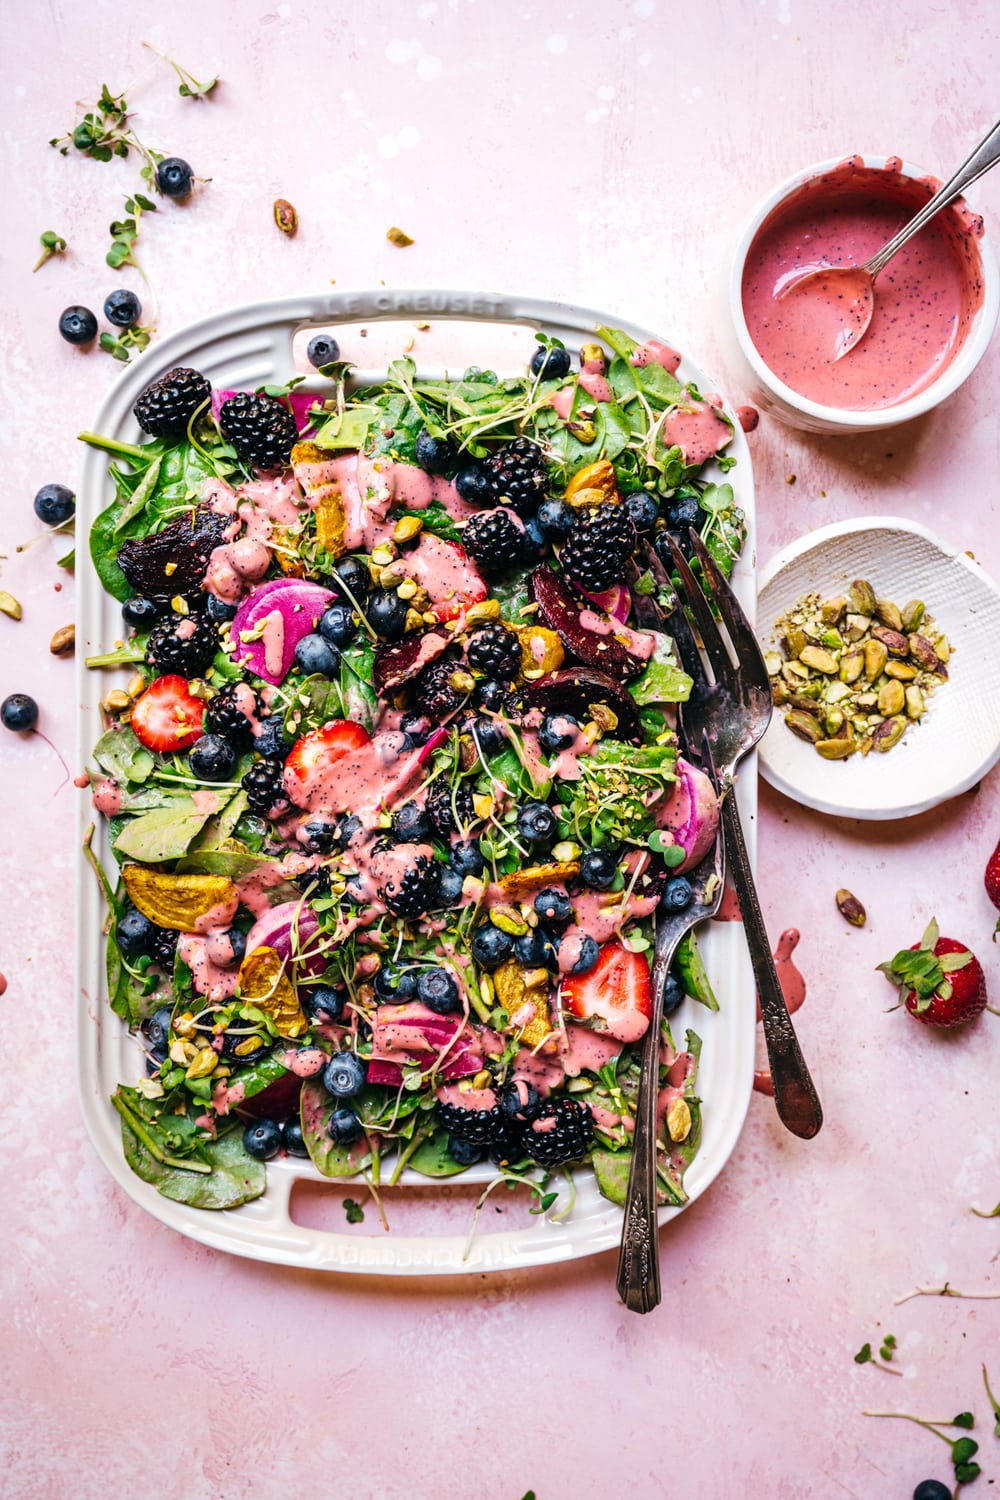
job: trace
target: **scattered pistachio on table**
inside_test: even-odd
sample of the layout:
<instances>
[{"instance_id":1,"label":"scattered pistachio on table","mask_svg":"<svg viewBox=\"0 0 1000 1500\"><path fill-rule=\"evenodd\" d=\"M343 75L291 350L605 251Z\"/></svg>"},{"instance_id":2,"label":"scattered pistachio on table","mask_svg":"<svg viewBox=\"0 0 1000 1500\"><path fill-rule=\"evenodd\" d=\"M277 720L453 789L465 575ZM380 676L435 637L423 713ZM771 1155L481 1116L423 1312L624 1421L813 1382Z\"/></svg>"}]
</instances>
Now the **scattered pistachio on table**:
<instances>
[{"instance_id":1,"label":"scattered pistachio on table","mask_svg":"<svg viewBox=\"0 0 1000 1500\"><path fill-rule=\"evenodd\" d=\"M805 595L774 623L775 636L781 648L765 654L775 704L784 710L787 727L814 746L821 757L830 760L845 759L856 753L886 752L900 742L910 727L926 712L928 695L947 679L951 645L918 598L901 605L878 595L868 579L851 582L846 594L825 598L816 592Z\"/></svg>"},{"instance_id":2,"label":"scattered pistachio on table","mask_svg":"<svg viewBox=\"0 0 1000 1500\"><path fill-rule=\"evenodd\" d=\"M836 893L835 897L837 908L846 921L855 926L860 927L865 925L867 913L865 908L858 898L845 888L841 888Z\"/></svg>"}]
</instances>

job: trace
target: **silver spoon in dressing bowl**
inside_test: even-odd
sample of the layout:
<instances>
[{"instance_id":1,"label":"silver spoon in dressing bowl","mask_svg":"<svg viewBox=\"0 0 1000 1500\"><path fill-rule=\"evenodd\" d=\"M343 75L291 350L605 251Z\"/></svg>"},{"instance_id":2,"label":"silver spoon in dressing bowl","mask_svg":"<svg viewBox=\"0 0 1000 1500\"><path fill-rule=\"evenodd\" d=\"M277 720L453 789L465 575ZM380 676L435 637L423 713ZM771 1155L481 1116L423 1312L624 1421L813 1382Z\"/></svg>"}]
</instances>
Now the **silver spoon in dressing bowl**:
<instances>
[{"instance_id":1,"label":"silver spoon in dressing bowl","mask_svg":"<svg viewBox=\"0 0 1000 1500\"><path fill-rule=\"evenodd\" d=\"M941 210L953 202L970 185L1000 160L1000 125L999 121L946 184L869 260L860 266L825 266L798 268L781 277L775 287L775 299L779 301L806 289L827 306L835 330L835 361L842 358L860 342L870 325L874 309L874 282L889 260Z\"/></svg>"}]
</instances>

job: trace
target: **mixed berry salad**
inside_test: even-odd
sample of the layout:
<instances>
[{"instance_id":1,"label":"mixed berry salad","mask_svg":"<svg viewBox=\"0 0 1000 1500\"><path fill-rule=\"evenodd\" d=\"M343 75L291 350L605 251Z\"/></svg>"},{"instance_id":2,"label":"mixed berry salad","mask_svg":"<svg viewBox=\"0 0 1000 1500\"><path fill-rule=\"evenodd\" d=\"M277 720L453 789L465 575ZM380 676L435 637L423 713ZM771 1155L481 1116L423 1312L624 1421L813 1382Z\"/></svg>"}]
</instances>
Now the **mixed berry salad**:
<instances>
[{"instance_id":1,"label":"mixed berry salad","mask_svg":"<svg viewBox=\"0 0 1000 1500\"><path fill-rule=\"evenodd\" d=\"M484 1162L511 1178L588 1165L607 1198L624 1200L642 1040L652 1016L650 961L656 908L690 904L689 871L713 845L718 817L712 785L679 754L672 709L691 689L667 633L637 626L633 601L656 590L647 551L695 526L728 573L741 547L744 520L724 479L732 429L719 401L678 380L675 352L606 327L576 356L545 336L520 378L470 367L459 380L424 380L408 357L392 362L380 383L360 388L326 335L310 348L318 379L250 392L218 391L195 369L175 368L144 390L133 410L144 437L136 446L85 433L109 454L114 498L91 527L91 558L104 586L122 604L123 637L89 666L129 669L129 685L109 690L90 783L118 868L114 884L92 857L108 901L107 998L142 1045L142 1061L114 1095L129 1165L168 1197L204 1208L232 1208L264 1192L268 1158L307 1155L323 1175L395 1182L404 1170L444 1178ZM664 1202L684 1202L683 1174L699 1143L698 1036L675 1039L663 1021L658 1162ZM715 1005L694 941L688 938L665 990L667 1018L688 994Z\"/></svg>"}]
</instances>

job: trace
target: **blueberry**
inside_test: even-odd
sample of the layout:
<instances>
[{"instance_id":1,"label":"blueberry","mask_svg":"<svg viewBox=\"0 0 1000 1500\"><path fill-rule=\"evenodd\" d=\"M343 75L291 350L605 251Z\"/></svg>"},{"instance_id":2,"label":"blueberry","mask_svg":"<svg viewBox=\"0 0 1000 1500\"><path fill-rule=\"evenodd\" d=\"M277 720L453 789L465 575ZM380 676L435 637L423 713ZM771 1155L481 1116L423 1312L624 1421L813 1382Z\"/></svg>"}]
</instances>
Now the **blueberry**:
<instances>
[{"instance_id":1,"label":"blueberry","mask_svg":"<svg viewBox=\"0 0 1000 1500\"><path fill-rule=\"evenodd\" d=\"M547 538L558 541L565 540L576 521L576 513L567 501L561 498L550 498L543 501L537 513L537 519L542 531Z\"/></svg>"},{"instance_id":2,"label":"blueberry","mask_svg":"<svg viewBox=\"0 0 1000 1500\"><path fill-rule=\"evenodd\" d=\"M518 808L516 824L519 835L530 845L541 845L552 841L557 833L557 819L552 809L542 802L529 802Z\"/></svg>"},{"instance_id":3,"label":"blueberry","mask_svg":"<svg viewBox=\"0 0 1000 1500\"><path fill-rule=\"evenodd\" d=\"M208 594L206 599L205 612L211 620L217 623L223 623L232 621L238 611L238 605L225 602L212 594Z\"/></svg>"},{"instance_id":4,"label":"blueberry","mask_svg":"<svg viewBox=\"0 0 1000 1500\"><path fill-rule=\"evenodd\" d=\"M685 997L685 992L683 986L676 976L671 973L666 978L663 991L663 1015L671 1014L678 1009Z\"/></svg>"},{"instance_id":5,"label":"blueberry","mask_svg":"<svg viewBox=\"0 0 1000 1500\"><path fill-rule=\"evenodd\" d=\"M660 902L662 908L669 912L677 912L685 910L690 905L693 898L693 889L689 880L683 876L674 876L667 881Z\"/></svg>"},{"instance_id":6,"label":"blueberry","mask_svg":"<svg viewBox=\"0 0 1000 1500\"><path fill-rule=\"evenodd\" d=\"M617 874L619 857L617 852L593 849L584 851L580 863L580 875L583 881L589 888L597 890L607 890L613 884Z\"/></svg>"},{"instance_id":7,"label":"blueberry","mask_svg":"<svg viewBox=\"0 0 1000 1500\"><path fill-rule=\"evenodd\" d=\"M243 1133L243 1143L248 1154L259 1160L269 1160L276 1155L282 1144L282 1133L280 1125L272 1119L261 1119L248 1124Z\"/></svg>"},{"instance_id":8,"label":"blueberry","mask_svg":"<svg viewBox=\"0 0 1000 1500\"><path fill-rule=\"evenodd\" d=\"M95 338L97 331L97 320L92 311L82 306L70 306L63 311L59 320L59 331L62 337L71 344L81 346L89 343Z\"/></svg>"},{"instance_id":9,"label":"blueberry","mask_svg":"<svg viewBox=\"0 0 1000 1500\"><path fill-rule=\"evenodd\" d=\"M340 662L340 651L318 632L313 632L303 637L296 645L294 655L295 664L308 675L319 675L331 678L339 674Z\"/></svg>"},{"instance_id":10,"label":"blueberry","mask_svg":"<svg viewBox=\"0 0 1000 1500\"><path fill-rule=\"evenodd\" d=\"M541 927L534 927L526 934L514 939L513 946L514 956L520 964L527 968L554 968L556 959L556 955L551 936Z\"/></svg>"},{"instance_id":11,"label":"blueberry","mask_svg":"<svg viewBox=\"0 0 1000 1500\"><path fill-rule=\"evenodd\" d=\"M436 967L421 971L417 981L417 998L433 1012L444 1015L453 1013L461 1009L461 1003L458 987L454 977L446 968Z\"/></svg>"},{"instance_id":12,"label":"blueberry","mask_svg":"<svg viewBox=\"0 0 1000 1500\"><path fill-rule=\"evenodd\" d=\"M336 592L338 581L342 582L352 598L362 604L371 590L371 575L367 566L358 557L348 556L339 560L334 567L334 576L330 583Z\"/></svg>"},{"instance_id":13,"label":"blueberry","mask_svg":"<svg viewBox=\"0 0 1000 1500\"><path fill-rule=\"evenodd\" d=\"M540 1111L543 1103L542 1097L533 1084L524 1079L511 1081L502 1089L498 1101L502 1112L509 1121L518 1124L527 1124L536 1118Z\"/></svg>"},{"instance_id":14,"label":"blueberry","mask_svg":"<svg viewBox=\"0 0 1000 1500\"><path fill-rule=\"evenodd\" d=\"M488 476L485 470L477 465L470 465L458 471L454 483L461 498L471 504L489 505L492 499Z\"/></svg>"},{"instance_id":15,"label":"blueberry","mask_svg":"<svg viewBox=\"0 0 1000 1500\"><path fill-rule=\"evenodd\" d=\"M460 1139L454 1136L449 1136L447 1140L447 1149L453 1160L463 1166L472 1166L483 1160L487 1153L487 1146Z\"/></svg>"},{"instance_id":16,"label":"blueberry","mask_svg":"<svg viewBox=\"0 0 1000 1500\"><path fill-rule=\"evenodd\" d=\"M513 951L513 941L510 935L502 931L487 921L476 928L472 935L470 946L473 957L482 968L488 971L493 971L509 958Z\"/></svg>"},{"instance_id":17,"label":"blueberry","mask_svg":"<svg viewBox=\"0 0 1000 1500\"><path fill-rule=\"evenodd\" d=\"M400 721L400 730L406 735L411 747L417 747L425 743L429 737L433 727L429 719L415 711L411 710L403 714Z\"/></svg>"},{"instance_id":18,"label":"blueberry","mask_svg":"<svg viewBox=\"0 0 1000 1500\"><path fill-rule=\"evenodd\" d=\"M453 462L454 454L450 442L446 439L433 436L425 430L417 436L415 444L415 456L417 464L427 472L434 474L444 474Z\"/></svg>"},{"instance_id":19,"label":"blueberry","mask_svg":"<svg viewBox=\"0 0 1000 1500\"><path fill-rule=\"evenodd\" d=\"M408 609L407 602L394 591L380 590L374 592L369 599L366 612L370 625L381 638L391 641L397 640L404 634Z\"/></svg>"},{"instance_id":20,"label":"blueberry","mask_svg":"<svg viewBox=\"0 0 1000 1500\"><path fill-rule=\"evenodd\" d=\"M243 1131L243 1144L250 1156L259 1161L270 1161L271 1157L275 1157L282 1147L282 1129L276 1121L255 1121Z\"/></svg>"},{"instance_id":21,"label":"blueberry","mask_svg":"<svg viewBox=\"0 0 1000 1500\"><path fill-rule=\"evenodd\" d=\"M450 858L450 864L463 878L467 875L480 876L485 868L485 861L478 843L474 841L456 843L451 849Z\"/></svg>"},{"instance_id":22,"label":"blueberry","mask_svg":"<svg viewBox=\"0 0 1000 1500\"><path fill-rule=\"evenodd\" d=\"M528 561L535 559L545 550L547 543L547 536L536 516L525 519L522 549L523 557Z\"/></svg>"},{"instance_id":23,"label":"blueberry","mask_svg":"<svg viewBox=\"0 0 1000 1500\"><path fill-rule=\"evenodd\" d=\"M193 745L190 752L189 763L192 772L198 779L213 782L219 782L229 780L235 771L238 759L238 752L229 740L215 734L203 734Z\"/></svg>"},{"instance_id":24,"label":"blueberry","mask_svg":"<svg viewBox=\"0 0 1000 1500\"><path fill-rule=\"evenodd\" d=\"M478 683L473 693L472 700L474 706L491 712L499 712L504 705L505 690L502 684L492 679L486 679Z\"/></svg>"},{"instance_id":25,"label":"blueberry","mask_svg":"<svg viewBox=\"0 0 1000 1500\"><path fill-rule=\"evenodd\" d=\"M543 719L539 732L539 745L548 754L554 754L569 748L573 744L580 729L579 721L573 716L566 714L548 715Z\"/></svg>"},{"instance_id":26,"label":"blueberry","mask_svg":"<svg viewBox=\"0 0 1000 1500\"><path fill-rule=\"evenodd\" d=\"M300 841L308 852L328 855L332 853L338 841L340 826L338 822L314 816L302 826L302 831L306 837Z\"/></svg>"},{"instance_id":27,"label":"blueberry","mask_svg":"<svg viewBox=\"0 0 1000 1500\"><path fill-rule=\"evenodd\" d=\"M391 822L391 827L394 838L403 843L420 843L431 837L433 830L430 817L425 808L412 801L393 811Z\"/></svg>"},{"instance_id":28,"label":"blueberry","mask_svg":"<svg viewBox=\"0 0 1000 1500\"><path fill-rule=\"evenodd\" d=\"M700 529L703 513L696 497L692 495L680 495L672 498L666 505L665 516L669 530L683 533L689 527Z\"/></svg>"},{"instance_id":29,"label":"blueberry","mask_svg":"<svg viewBox=\"0 0 1000 1500\"><path fill-rule=\"evenodd\" d=\"M123 603L121 612L125 623L140 632L145 632L152 628L158 617L159 611L156 603L141 596L134 596Z\"/></svg>"},{"instance_id":30,"label":"blueberry","mask_svg":"<svg viewBox=\"0 0 1000 1500\"><path fill-rule=\"evenodd\" d=\"M442 909L451 909L458 906L462 898L463 893L464 879L458 872L449 865L441 866L438 886L437 905Z\"/></svg>"},{"instance_id":31,"label":"blueberry","mask_svg":"<svg viewBox=\"0 0 1000 1500\"><path fill-rule=\"evenodd\" d=\"M343 1051L331 1056L323 1071L323 1083L328 1092L336 1098L350 1098L356 1096L364 1086L367 1078L367 1065L355 1052Z\"/></svg>"},{"instance_id":32,"label":"blueberry","mask_svg":"<svg viewBox=\"0 0 1000 1500\"><path fill-rule=\"evenodd\" d=\"M567 893L553 887L548 887L536 893L533 903L534 909L540 920L562 926L572 918L572 906Z\"/></svg>"},{"instance_id":33,"label":"blueberry","mask_svg":"<svg viewBox=\"0 0 1000 1500\"><path fill-rule=\"evenodd\" d=\"M576 961L570 968L569 973L576 975L582 975L590 972L597 964L600 949L595 939L589 934L583 933L580 939L579 948L579 955Z\"/></svg>"},{"instance_id":34,"label":"blueberry","mask_svg":"<svg viewBox=\"0 0 1000 1500\"><path fill-rule=\"evenodd\" d=\"M160 162L156 170L156 183L161 193L167 197L180 198L187 196L191 189L193 173L189 164L181 158L171 157Z\"/></svg>"},{"instance_id":35,"label":"blueberry","mask_svg":"<svg viewBox=\"0 0 1000 1500\"><path fill-rule=\"evenodd\" d=\"M46 525L55 526L62 525L74 515L76 502L74 492L62 484L52 483L40 488L34 498L34 508L36 516Z\"/></svg>"},{"instance_id":36,"label":"blueberry","mask_svg":"<svg viewBox=\"0 0 1000 1500\"><path fill-rule=\"evenodd\" d=\"M348 993L343 989L322 984L311 988L304 988L299 991L301 1006L310 1020L317 1025L335 1023L341 1019Z\"/></svg>"},{"instance_id":37,"label":"blueberry","mask_svg":"<svg viewBox=\"0 0 1000 1500\"><path fill-rule=\"evenodd\" d=\"M474 729L479 746L483 754L488 757L499 754L505 747L507 742L506 736L500 724L494 719L487 717L476 717L470 727Z\"/></svg>"},{"instance_id":38,"label":"blueberry","mask_svg":"<svg viewBox=\"0 0 1000 1500\"><path fill-rule=\"evenodd\" d=\"M659 515L658 501L651 494L644 492L634 492L624 499L624 508L639 534L649 533L654 527Z\"/></svg>"},{"instance_id":39,"label":"blueberry","mask_svg":"<svg viewBox=\"0 0 1000 1500\"><path fill-rule=\"evenodd\" d=\"M169 1043L169 1033L172 1016L172 1010L170 1006L161 1006L152 1014L144 1024L143 1030L152 1051L162 1058L166 1056Z\"/></svg>"},{"instance_id":40,"label":"blueberry","mask_svg":"<svg viewBox=\"0 0 1000 1500\"><path fill-rule=\"evenodd\" d=\"M148 953L154 933L154 923L136 908L130 908L116 924L115 937L120 951L127 957L138 957Z\"/></svg>"},{"instance_id":41,"label":"blueberry","mask_svg":"<svg viewBox=\"0 0 1000 1500\"><path fill-rule=\"evenodd\" d=\"M314 367L318 369L325 365L338 361L340 357L340 346L336 339L328 334L317 334L310 341L307 348L307 358Z\"/></svg>"},{"instance_id":42,"label":"blueberry","mask_svg":"<svg viewBox=\"0 0 1000 1500\"><path fill-rule=\"evenodd\" d=\"M10 695L0 704L0 721L7 730L24 732L33 730L37 725L39 714L38 704L27 694L18 692Z\"/></svg>"},{"instance_id":43,"label":"blueberry","mask_svg":"<svg viewBox=\"0 0 1000 1500\"><path fill-rule=\"evenodd\" d=\"M284 1122L281 1128L282 1145L289 1155L300 1157L307 1157L309 1153L304 1141L301 1124L298 1119L290 1118Z\"/></svg>"},{"instance_id":44,"label":"blueberry","mask_svg":"<svg viewBox=\"0 0 1000 1500\"><path fill-rule=\"evenodd\" d=\"M328 1120L327 1131L332 1141L337 1145L348 1146L359 1140L363 1134L363 1127L356 1113L348 1107L342 1107L333 1111Z\"/></svg>"},{"instance_id":45,"label":"blueberry","mask_svg":"<svg viewBox=\"0 0 1000 1500\"><path fill-rule=\"evenodd\" d=\"M544 379L561 379L569 373L571 362L570 354L565 348L547 348L540 345L534 352L530 361L531 373Z\"/></svg>"},{"instance_id":46,"label":"blueberry","mask_svg":"<svg viewBox=\"0 0 1000 1500\"><path fill-rule=\"evenodd\" d=\"M912 1500L951 1500L952 1492L950 1487L939 1481L932 1479L927 1479L918 1484L913 1493Z\"/></svg>"},{"instance_id":47,"label":"blueberry","mask_svg":"<svg viewBox=\"0 0 1000 1500\"><path fill-rule=\"evenodd\" d=\"M350 841L360 829L362 825L359 818L352 815L342 820L339 825L337 837L337 843L341 851L346 850Z\"/></svg>"},{"instance_id":48,"label":"blueberry","mask_svg":"<svg viewBox=\"0 0 1000 1500\"><path fill-rule=\"evenodd\" d=\"M375 995L381 1001L391 1003L405 1003L415 998L417 990L417 977L411 970L401 970L391 965L383 965L375 975L374 984Z\"/></svg>"},{"instance_id":49,"label":"blueberry","mask_svg":"<svg viewBox=\"0 0 1000 1500\"><path fill-rule=\"evenodd\" d=\"M260 730L254 739L254 748L264 759L285 759L289 748L284 733L282 716L273 715L262 722Z\"/></svg>"},{"instance_id":50,"label":"blueberry","mask_svg":"<svg viewBox=\"0 0 1000 1500\"><path fill-rule=\"evenodd\" d=\"M321 636L331 644L339 648L348 645L356 635L358 627L353 610L350 606L342 603L335 603L328 608L319 620L318 629Z\"/></svg>"},{"instance_id":51,"label":"blueberry","mask_svg":"<svg viewBox=\"0 0 1000 1500\"><path fill-rule=\"evenodd\" d=\"M117 289L108 295L104 303L104 314L108 321L117 327L128 328L138 324L142 315L142 304L134 292L127 289Z\"/></svg>"},{"instance_id":52,"label":"blueberry","mask_svg":"<svg viewBox=\"0 0 1000 1500\"><path fill-rule=\"evenodd\" d=\"M232 958L222 966L227 968L238 967L242 962L246 953L246 935L240 928L233 926L227 930L225 935L229 942L232 952Z\"/></svg>"}]
</instances>

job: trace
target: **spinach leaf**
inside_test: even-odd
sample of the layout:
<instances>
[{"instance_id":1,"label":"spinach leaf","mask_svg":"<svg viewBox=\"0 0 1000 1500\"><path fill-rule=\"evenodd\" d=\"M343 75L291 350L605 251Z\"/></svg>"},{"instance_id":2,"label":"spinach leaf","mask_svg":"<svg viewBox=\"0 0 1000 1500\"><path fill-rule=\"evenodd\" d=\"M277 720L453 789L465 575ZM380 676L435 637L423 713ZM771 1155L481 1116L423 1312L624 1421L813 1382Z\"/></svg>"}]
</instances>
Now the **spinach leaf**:
<instances>
[{"instance_id":1,"label":"spinach leaf","mask_svg":"<svg viewBox=\"0 0 1000 1500\"><path fill-rule=\"evenodd\" d=\"M154 1185L165 1198L197 1208L219 1210L234 1208L261 1196L267 1184L264 1163L254 1159L245 1150L239 1129L232 1130L216 1141L204 1144L203 1155L212 1170L207 1174L159 1163L123 1117L122 1139L125 1158L131 1168L141 1179Z\"/></svg>"},{"instance_id":2,"label":"spinach leaf","mask_svg":"<svg viewBox=\"0 0 1000 1500\"><path fill-rule=\"evenodd\" d=\"M366 1136L348 1148L334 1144L327 1131L329 1118L338 1102L331 1097L321 1083L313 1079L306 1079L301 1088L300 1109L303 1138L312 1162L324 1176L337 1178L357 1176L371 1161L371 1150Z\"/></svg>"},{"instance_id":3,"label":"spinach leaf","mask_svg":"<svg viewBox=\"0 0 1000 1500\"><path fill-rule=\"evenodd\" d=\"M304 679L297 687L286 711L283 722L284 733L292 740L321 727L326 723L347 717L340 685L332 679L316 674Z\"/></svg>"},{"instance_id":4,"label":"spinach leaf","mask_svg":"<svg viewBox=\"0 0 1000 1500\"><path fill-rule=\"evenodd\" d=\"M374 658L374 648L369 641L355 643L343 651L341 657L340 690L344 716L358 722L368 731L372 731L378 711L378 697L371 684Z\"/></svg>"},{"instance_id":5,"label":"spinach leaf","mask_svg":"<svg viewBox=\"0 0 1000 1500\"><path fill-rule=\"evenodd\" d=\"M434 502L420 513L425 531L444 539L460 543L462 538L462 529L439 503Z\"/></svg>"},{"instance_id":6,"label":"spinach leaf","mask_svg":"<svg viewBox=\"0 0 1000 1500\"><path fill-rule=\"evenodd\" d=\"M154 864L183 856L212 813L198 810L191 797L179 797L171 805L152 810L132 819L115 839L114 846L117 853L149 864Z\"/></svg>"},{"instance_id":7,"label":"spinach leaf","mask_svg":"<svg viewBox=\"0 0 1000 1500\"><path fill-rule=\"evenodd\" d=\"M141 745L131 728L119 726L105 732L94 747L94 756L99 765L112 777L120 783L145 783L156 764L152 753Z\"/></svg>"},{"instance_id":8,"label":"spinach leaf","mask_svg":"<svg viewBox=\"0 0 1000 1500\"><path fill-rule=\"evenodd\" d=\"M120 544L115 535L115 528L122 509L121 501L115 499L95 520L90 531L89 546L92 563L105 590L121 603L130 598L134 591L117 563L117 556Z\"/></svg>"},{"instance_id":9,"label":"spinach leaf","mask_svg":"<svg viewBox=\"0 0 1000 1500\"><path fill-rule=\"evenodd\" d=\"M641 675L630 684L628 690L636 703L642 706L658 703L687 702L693 685L692 680L677 664L672 639L660 633L656 633L656 643L653 654Z\"/></svg>"},{"instance_id":10,"label":"spinach leaf","mask_svg":"<svg viewBox=\"0 0 1000 1500\"><path fill-rule=\"evenodd\" d=\"M444 1178L456 1175L466 1170L464 1166L455 1160L447 1148L447 1137L444 1132L436 1131L423 1141L408 1158L406 1164L421 1175L432 1178Z\"/></svg>"}]
</instances>

